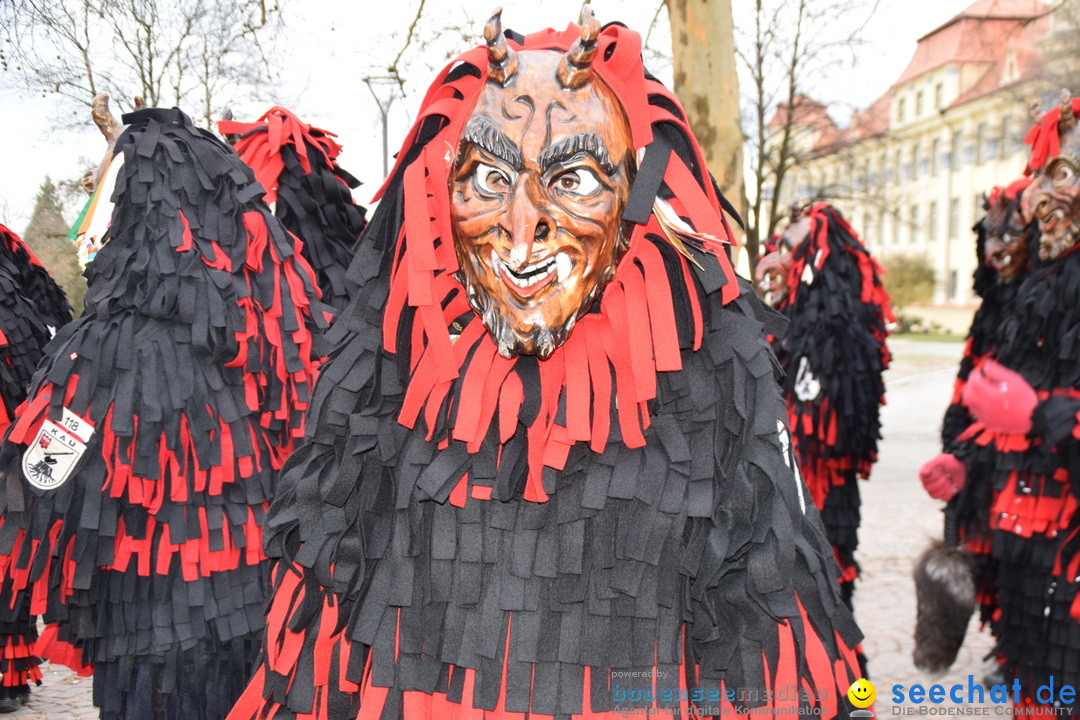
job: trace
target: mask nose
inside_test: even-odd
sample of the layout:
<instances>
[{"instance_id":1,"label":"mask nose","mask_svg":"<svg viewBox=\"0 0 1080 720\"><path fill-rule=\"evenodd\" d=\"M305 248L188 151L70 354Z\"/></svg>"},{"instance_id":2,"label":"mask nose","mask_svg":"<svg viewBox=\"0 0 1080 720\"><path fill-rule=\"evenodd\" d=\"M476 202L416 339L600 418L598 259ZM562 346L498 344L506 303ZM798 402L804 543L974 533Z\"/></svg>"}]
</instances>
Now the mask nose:
<instances>
[{"instance_id":1,"label":"mask nose","mask_svg":"<svg viewBox=\"0 0 1080 720\"><path fill-rule=\"evenodd\" d=\"M508 229L512 244L509 261L511 268L516 271L526 266L531 258L532 247L535 242L543 242L555 234L555 225L548 208L548 203L543 194L538 176L531 172L526 172L521 175L513 188L509 199L506 217L510 227Z\"/></svg>"},{"instance_id":2,"label":"mask nose","mask_svg":"<svg viewBox=\"0 0 1080 720\"><path fill-rule=\"evenodd\" d=\"M1041 181L1037 180L1029 185L1022 193L1019 208L1022 221L1025 225L1029 223L1036 218L1041 205L1045 203L1045 195L1039 192Z\"/></svg>"}]
</instances>

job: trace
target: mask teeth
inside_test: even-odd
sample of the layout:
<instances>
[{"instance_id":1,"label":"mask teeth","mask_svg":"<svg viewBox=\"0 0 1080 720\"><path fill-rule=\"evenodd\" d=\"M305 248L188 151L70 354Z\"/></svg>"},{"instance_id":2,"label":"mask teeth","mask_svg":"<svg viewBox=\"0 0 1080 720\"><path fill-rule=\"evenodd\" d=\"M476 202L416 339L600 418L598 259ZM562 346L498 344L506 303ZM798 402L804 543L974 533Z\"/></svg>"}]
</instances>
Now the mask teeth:
<instances>
[{"instance_id":1,"label":"mask teeth","mask_svg":"<svg viewBox=\"0 0 1080 720\"><path fill-rule=\"evenodd\" d=\"M572 267L572 261L568 254L564 252L561 252L556 255L555 261L558 274L558 282L561 284L565 282L569 277Z\"/></svg>"}]
</instances>

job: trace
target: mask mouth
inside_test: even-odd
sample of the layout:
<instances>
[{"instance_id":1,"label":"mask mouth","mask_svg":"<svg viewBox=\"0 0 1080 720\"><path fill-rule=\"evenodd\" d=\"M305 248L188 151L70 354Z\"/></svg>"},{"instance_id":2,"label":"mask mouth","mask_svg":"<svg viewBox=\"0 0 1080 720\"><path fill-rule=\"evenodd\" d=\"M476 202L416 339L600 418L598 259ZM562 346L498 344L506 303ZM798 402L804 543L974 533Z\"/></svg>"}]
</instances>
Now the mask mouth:
<instances>
[{"instance_id":1,"label":"mask mouth","mask_svg":"<svg viewBox=\"0 0 1080 720\"><path fill-rule=\"evenodd\" d=\"M490 263L494 272L512 292L522 297L529 297L554 283L562 284L568 279L573 266L573 261L567 252L562 251L515 269L492 249Z\"/></svg>"},{"instance_id":2,"label":"mask mouth","mask_svg":"<svg viewBox=\"0 0 1080 720\"><path fill-rule=\"evenodd\" d=\"M1039 218L1039 228L1042 233L1052 233L1058 225L1063 223L1065 219L1065 212L1063 208L1058 208L1046 215Z\"/></svg>"},{"instance_id":3,"label":"mask mouth","mask_svg":"<svg viewBox=\"0 0 1080 720\"><path fill-rule=\"evenodd\" d=\"M988 264L996 271L1001 272L1011 268L1013 259L1006 251L1002 250L991 255Z\"/></svg>"}]
</instances>

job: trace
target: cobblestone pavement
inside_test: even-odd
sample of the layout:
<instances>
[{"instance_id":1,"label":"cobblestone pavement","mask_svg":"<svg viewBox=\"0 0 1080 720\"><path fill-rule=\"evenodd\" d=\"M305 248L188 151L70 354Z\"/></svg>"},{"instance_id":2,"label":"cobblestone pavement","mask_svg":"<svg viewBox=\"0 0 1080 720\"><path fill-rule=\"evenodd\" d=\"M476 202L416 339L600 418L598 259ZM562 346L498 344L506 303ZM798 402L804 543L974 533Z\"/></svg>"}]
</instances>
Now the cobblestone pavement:
<instances>
[{"instance_id":1,"label":"cobblestone pavement","mask_svg":"<svg viewBox=\"0 0 1080 720\"><path fill-rule=\"evenodd\" d=\"M858 558L862 566L862 577L855 594L855 614L866 635L864 647L869 660L869 673L879 692L875 709L879 717L898 715L915 706L909 702L896 707L889 702L893 684L902 684L907 688L916 683L967 684L972 675L976 684L991 667L983 660L992 645L988 634L979 630L974 620L956 663L944 677L928 678L913 667L911 660L915 607L911 573L915 557L922 551L930 539L941 535L941 504L925 495L917 478L917 467L939 451L938 435L941 418L949 399L961 349L960 344L895 340L890 343L895 359L887 375L887 405L883 411L883 439L879 460L871 481L863 485L863 518ZM99 716L91 701L91 679L77 677L65 669L47 665L43 686L35 689L28 705L6 717L57 720L88 720Z\"/></svg>"}]
</instances>

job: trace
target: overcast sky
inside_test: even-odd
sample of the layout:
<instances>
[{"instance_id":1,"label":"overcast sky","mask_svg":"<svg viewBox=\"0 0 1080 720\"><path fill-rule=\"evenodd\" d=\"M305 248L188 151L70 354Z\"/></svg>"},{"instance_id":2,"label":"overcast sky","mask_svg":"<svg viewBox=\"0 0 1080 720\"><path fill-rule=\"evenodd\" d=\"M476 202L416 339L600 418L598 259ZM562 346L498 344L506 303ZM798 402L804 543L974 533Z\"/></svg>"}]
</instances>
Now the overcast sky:
<instances>
[{"instance_id":1,"label":"overcast sky","mask_svg":"<svg viewBox=\"0 0 1080 720\"><path fill-rule=\"evenodd\" d=\"M364 182L356 198L365 205L381 180L381 126L375 102L361 78L388 64L403 46L405 30L421 0L373 1L355 3L356 14L342 14L333 0L309 0L301 4L308 16L289 20L288 44L281 51L278 69L283 80L279 95L256 107L233 109L238 120L253 120L273 104L284 104L310 123L336 133L344 148L340 164ZM34 195L45 176L73 179L100 160L105 142L89 120L81 132L52 129L56 108L53 98L29 97L6 84L0 84L0 137L4 137L3 171L0 175L0 222L22 234L32 209ZM883 0L867 27L865 44L854 67L841 67L814 82L820 83L819 97L843 103L834 113L841 122L851 107L864 107L883 93L900 74L915 49L917 39L968 6L972 0ZM477 0L426 0L427 22L413 42L428 46L427 66L442 65L441 51L466 49L460 36L434 37L434 28L470 19L479 22L488 14ZM526 33L546 26L563 27L578 15L581 0L503 0L505 25ZM644 34L654 19L660 0L593 0L594 11L602 23L616 18ZM431 71L419 64L407 87L411 97L392 106L389 145L393 153L407 128ZM666 23L662 18L649 44L667 43ZM737 18L751 11L751 0L733 0ZM373 5L381 15L374 18ZM853 0L853 7L865 5Z\"/></svg>"}]
</instances>

